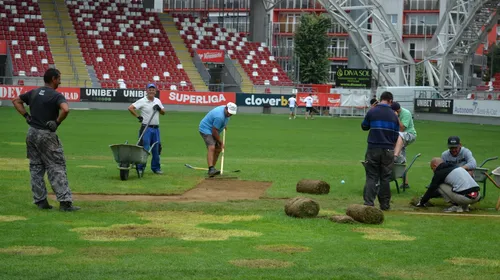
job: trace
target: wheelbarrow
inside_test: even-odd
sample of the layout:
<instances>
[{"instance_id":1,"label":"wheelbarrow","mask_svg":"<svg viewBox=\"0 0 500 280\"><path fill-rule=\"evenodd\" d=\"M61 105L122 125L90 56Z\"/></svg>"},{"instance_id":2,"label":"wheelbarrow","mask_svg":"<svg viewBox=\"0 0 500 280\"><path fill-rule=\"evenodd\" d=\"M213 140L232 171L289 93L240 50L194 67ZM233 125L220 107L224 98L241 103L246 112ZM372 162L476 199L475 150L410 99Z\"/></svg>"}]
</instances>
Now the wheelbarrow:
<instances>
[{"instance_id":1,"label":"wheelbarrow","mask_svg":"<svg viewBox=\"0 0 500 280\"><path fill-rule=\"evenodd\" d=\"M494 156L496 157L492 157L488 158L482 162L479 166L474 169L473 170L473 177L476 182L484 184L483 185L483 192L481 195L480 201L486 197L486 187L487 179L491 179L492 178L488 178L488 173L489 169L483 167L487 162L498 159L498 156Z\"/></svg>"},{"instance_id":2,"label":"wheelbarrow","mask_svg":"<svg viewBox=\"0 0 500 280\"><path fill-rule=\"evenodd\" d=\"M394 181L396 184L397 193L399 194L400 192L399 184L397 180L400 178L404 179L403 180L403 185L408 172L416 160L417 158L421 156L421 153L416 154L407 168L406 163L394 163L392 172L391 181ZM362 165L365 167L366 162L365 161L361 161ZM405 188L403 188L403 191L405 191Z\"/></svg>"},{"instance_id":3,"label":"wheelbarrow","mask_svg":"<svg viewBox=\"0 0 500 280\"><path fill-rule=\"evenodd\" d=\"M120 170L120 178L123 182L128 179L130 169L135 168L140 164L146 164L153 148L158 142L153 143L148 151L144 147L139 145L143 136L147 129L152 119L155 115L157 111L154 111L146 127L143 131L138 140L137 144L128 144L128 140L123 144L116 144L110 145L115 160L118 165L118 169ZM143 177L143 173L138 170L137 169L137 173L139 178Z\"/></svg>"}]
</instances>

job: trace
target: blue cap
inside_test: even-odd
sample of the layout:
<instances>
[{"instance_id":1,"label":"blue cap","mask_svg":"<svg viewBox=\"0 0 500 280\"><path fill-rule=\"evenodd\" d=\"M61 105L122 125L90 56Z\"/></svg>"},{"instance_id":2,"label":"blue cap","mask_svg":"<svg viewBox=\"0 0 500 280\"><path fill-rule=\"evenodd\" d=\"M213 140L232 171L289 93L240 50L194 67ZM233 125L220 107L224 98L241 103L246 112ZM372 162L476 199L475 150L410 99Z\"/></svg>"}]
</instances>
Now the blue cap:
<instances>
[{"instance_id":1,"label":"blue cap","mask_svg":"<svg viewBox=\"0 0 500 280\"><path fill-rule=\"evenodd\" d=\"M150 87L157 88L155 84L153 83L151 83L147 85L147 88L152 88Z\"/></svg>"}]
</instances>

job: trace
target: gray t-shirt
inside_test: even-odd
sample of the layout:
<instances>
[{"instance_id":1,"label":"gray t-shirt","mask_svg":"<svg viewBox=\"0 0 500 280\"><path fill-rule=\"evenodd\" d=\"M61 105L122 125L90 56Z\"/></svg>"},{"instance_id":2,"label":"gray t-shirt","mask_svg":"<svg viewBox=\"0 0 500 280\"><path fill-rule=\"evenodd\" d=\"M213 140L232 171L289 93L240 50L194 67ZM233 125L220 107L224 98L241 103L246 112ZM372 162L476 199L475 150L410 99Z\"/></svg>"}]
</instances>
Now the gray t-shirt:
<instances>
[{"instance_id":1,"label":"gray t-shirt","mask_svg":"<svg viewBox=\"0 0 500 280\"><path fill-rule=\"evenodd\" d=\"M52 88L44 86L44 87L37 88L20 95L20 99L29 106L32 119L29 125L35 128L47 130L46 123L49 121L56 121L59 115L60 104L67 102L64 96L60 93L56 91Z\"/></svg>"},{"instance_id":2,"label":"gray t-shirt","mask_svg":"<svg viewBox=\"0 0 500 280\"><path fill-rule=\"evenodd\" d=\"M465 191L474 187L478 187L477 183L464 168L455 168L447 175L444 181L444 182L452 187L453 192L458 193Z\"/></svg>"},{"instance_id":3,"label":"gray t-shirt","mask_svg":"<svg viewBox=\"0 0 500 280\"><path fill-rule=\"evenodd\" d=\"M444 151L441 158L447 163L456 165L462 167L460 166L466 165L470 169L474 169L477 167L477 163L470 150L464 147L461 147L460 151L456 157L452 156L449 150Z\"/></svg>"}]
</instances>

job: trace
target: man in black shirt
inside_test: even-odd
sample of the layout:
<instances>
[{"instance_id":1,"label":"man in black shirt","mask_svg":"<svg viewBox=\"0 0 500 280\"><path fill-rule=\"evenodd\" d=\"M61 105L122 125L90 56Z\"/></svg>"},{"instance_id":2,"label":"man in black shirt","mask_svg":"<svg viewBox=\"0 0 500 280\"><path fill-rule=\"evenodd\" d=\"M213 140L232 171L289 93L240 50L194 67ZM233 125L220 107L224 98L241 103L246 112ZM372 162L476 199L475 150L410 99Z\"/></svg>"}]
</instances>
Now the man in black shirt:
<instances>
[{"instance_id":1,"label":"man in black shirt","mask_svg":"<svg viewBox=\"0 0 500 280\"><path fill-rule=\"evenodd\" d=\"M25 118L30 127L29 128L26 139L27 147L27 156L30 161L31 184L32 188L34 202L41 209L53 209L47 200L47 191L44 180L45 171L47 171L49 180L59 202L61 211L75 211L81 208L72 205L72 194L68 184L66 169L66 164L62 146L56 133L57 128L67 116L69 112L69 107L64 96L56 91L60 83L61 77L60 72L56 69L48 69L44 75L45 86L29 91L17 97L12 101L16 110ZM29 106L31 115L25 110L24 103Z\"/></svg>"}]
</instances>

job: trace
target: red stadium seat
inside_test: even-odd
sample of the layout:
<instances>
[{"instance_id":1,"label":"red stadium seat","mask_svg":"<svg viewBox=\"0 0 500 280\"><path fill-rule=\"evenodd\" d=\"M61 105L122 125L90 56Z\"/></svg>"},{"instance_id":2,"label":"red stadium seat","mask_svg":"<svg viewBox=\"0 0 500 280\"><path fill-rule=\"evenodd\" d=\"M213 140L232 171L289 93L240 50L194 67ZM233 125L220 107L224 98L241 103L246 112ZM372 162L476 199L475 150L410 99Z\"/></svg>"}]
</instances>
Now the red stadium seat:
<instances>
[{"instance_id":1,"label":"red stadium seat","mask_svg":"<svg viewBox=\"0 0 500 280\"><path fill-rule=\"evenodd\" d=\"M138 3L131 1L127 3L116 3L112 1L103 1L92 0L84 2L74 1L66 1L72 22L78 35L78 39L81 46L85 63L94 67L103 88L118 87L117 79L123 79L128 88L144 88L147 83L153 82L155 76L163 77L164 69L179 65L179 61L156 13L148 12ZM184 69L174 69L183 76L171 76L168 81L157 81L165 84L157 86L164 88L173 84L180 85L181 80L186 82L192 90L191 83ZM103 60L97 61L97 57ZM143 63L148 66L142 67Z\"/></svg>"},{"instance_id":2,"label":"red stadium seat","mask_svg":"<svg viewBox=\"0 0 500 280\"><path fill-rule=\"evenodd\" d=\"M4 40L8 41L8 47L12 56L13 64L13 76L19 76L21 72L28 76L36 77L43 76L44 70L48 68L48 64L42 62L43 59L48 58L47 62L53 64L52 57L49 45L45 31L45 28L37 1L29 0L24 0L20 1L3 1L0 5L0 40ZM37 71L31 71L32 67L36 67Z\"/></svg>"},{"instance_id":3,"label":"red stadium seat","mask_svg":"<svg viewBox=\"0 0 500 280\"><path fill-rule=\"evenodd\" d=\"M180 14L173 14L174 21L192 57L196 53L195 49L224 49L227 54L233 59L237 60L244 70L254 85L264 85L264 81L268 80L271 85L279 86L277 85L291 86L293 83L272 56L269 50L265 44L251 42L247 42L246 33L219 27L219 25L208 23L203 20L196 19L193 21L192 15ZM257 65L256 69L253 64ZM254 72L258 73L254 76Z\"/></svg>"}]
</instances>

